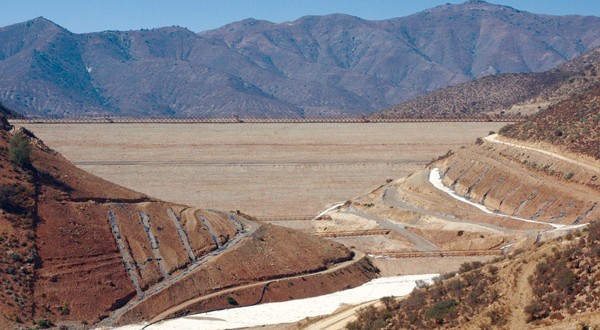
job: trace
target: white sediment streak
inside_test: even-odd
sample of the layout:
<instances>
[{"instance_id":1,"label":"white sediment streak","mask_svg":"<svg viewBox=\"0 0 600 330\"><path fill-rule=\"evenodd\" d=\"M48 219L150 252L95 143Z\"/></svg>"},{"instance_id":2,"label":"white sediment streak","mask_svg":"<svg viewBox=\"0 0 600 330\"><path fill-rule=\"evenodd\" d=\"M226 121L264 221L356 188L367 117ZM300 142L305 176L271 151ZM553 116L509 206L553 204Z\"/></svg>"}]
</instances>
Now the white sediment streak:
<instances>
[{"instance_id":1,"label":"white sediment streak","mask_svg":"<svg viewBox=\"0 0 600 330\"><path fill-rule=\"evenodd\" d=\"M331 314L343 304L355 305L387 296L403 296L409 294L416 286L415 281L420 280L431 281L437 274L400 276L375 279L361 286L354 288L316 297L275 303L268 303L254 306L235 308L192 315L165 321L147 326L146 329L203 329L207 330L216 329L231 329L264 325L296 322L308 317ZM145 325L130 325L118 329L140 329Z\"/></svg>"},{"instance_id":2,"label":"white sediment streak","mask_svg":"<svg viewBox=\"0 0 600 330\"><path fill-rule=\"evenodd\" d=\"M568 230L580 228L585 226L588 224L569 225L557 224L539 221L512 216L504 214L494 211L490 210L482 204L476 203L470 200L459 195L453 190L447 187L443 184L440 172L438 168L434 168L430 170L429 181L433 186L442 191L446 193L452 197L460 201L471 205L488 214L501 217L505 217L525 222L549 225L554 228L550 231Z\"/></svg>"},{"instance_id":3,"label":"white sediment streak","mask_svg":"<svg viewBox=\"0 0 600 330\"><path fill-rule=\"evenodd\" d=\"M472 201L466 198L459 195L453 190L447 187L443 184L442 179L439 168L434 168L430 170L429 179L430 183L435 187L440 190L446 193L452 197L460 201L468 204L473 206L477 208L485 213L496 216L505 217L521 221L540 224L549 225L557 229L565 227L567 225L549 223L527 219L522 218L508 215L489 210L486 206Z\"/></svg>"},{"instance_id":4,"label":"white sediment streak","mask_svg":"<svg viewBox=\"0 0 600 330\"><path fill-rule=\"evenodd\" d=\"M346 202L342 202L333 205L327 209L318 214L314 219L316 219L324 215L332 210L336 209L336 208L344 205L345 203Z\"/></svg>"}]
</instances>

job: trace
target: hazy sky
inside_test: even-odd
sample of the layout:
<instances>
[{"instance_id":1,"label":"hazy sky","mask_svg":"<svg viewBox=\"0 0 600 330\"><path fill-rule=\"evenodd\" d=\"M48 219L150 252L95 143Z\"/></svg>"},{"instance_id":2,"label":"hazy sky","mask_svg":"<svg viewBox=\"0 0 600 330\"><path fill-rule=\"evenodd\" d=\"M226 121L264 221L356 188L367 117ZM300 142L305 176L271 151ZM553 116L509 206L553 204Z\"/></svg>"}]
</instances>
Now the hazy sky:
<instances>
[{"instance_id":1,"label":"hazy sky","mask_svg":"<svg viewBox=\"0 0 600 330\"><path fill-rule=\"evenodd\" d=\"M290 21L306 15L319 15L335 13L344 13L367 19L383 19L409 15L428 8L447 3L461 3L465 1L407 0L51 0L0 0L2 11L0 18L0 27L25 21L40 16L49 19L73 32L79 33L109 30L131 30L176 25L182 26L196 32L216 28L226 24L246 18L264 19L274 22ZM556 15L575 14L600 16L600 0L497 0L488 2L506 5L522 10L538 13Z\"/></svg>"}]
</instances>

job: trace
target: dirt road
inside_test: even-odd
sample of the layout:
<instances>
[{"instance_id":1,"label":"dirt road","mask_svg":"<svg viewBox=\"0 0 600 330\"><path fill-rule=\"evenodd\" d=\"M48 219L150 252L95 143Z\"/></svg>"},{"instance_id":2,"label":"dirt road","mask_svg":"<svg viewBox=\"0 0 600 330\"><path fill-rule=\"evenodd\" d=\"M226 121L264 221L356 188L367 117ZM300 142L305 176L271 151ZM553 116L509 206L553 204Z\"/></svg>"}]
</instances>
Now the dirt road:
<instances>
[{"instance_id":1,"label":"dirt road","mask_svg":"<svg viewBox=\"0 0 600 330\"><path fill-rule=\"evenodd\" d=\"M493 134L483 138L487 141L493 143L502 144L514 147L533 151L541 153L549 156L554 157L559 159L595 172L600 173L600 165L596 165L585 162L575 159L553 152L546 150L523 145L512 142L508 142L500 139L498 134ZM503 140L507 138L502 137Z\"/></svg>"},{"instance_id":2,"label":"dirt road","mask_svg":"<svg viewBox=\"0 0 600 330\"><path fill-rule=\"evenodd\" d=\"M396 232L405 238L413 244L414 248L420 251L436 251L441 249L430 241L426 239L407 230L405 225L386 219L381 218L364 212L359 211L354 209L355 210L349 210L349 214L350 213L354 214L366 219L372 220L377 222L380 228L391 230Z\"/></svg>"},{"instance_id":3,"label":"dirt road","mask_svg":"<svg viewBox=\"0 0 600 330\"><path fill-rule=\"evenodd\" d=\"M333 267L321 272L299 275L272 280L268 280L249 284L215 292L211 294L199 297L186 301L178 305L172 307L159 314L150 321L150 324L155 324L161 321L170 315L172 315L178 311L204 300L241 290L256 287L264 287L274 282L283 281L311 276L327 274L332 273L355 263L365 257L365 253L358 251L354 251L354 256L352 260L346 261L338 264ZM153 327L145 327L145 329L150 329Z\"/></svg>"},{"instance_id":4,"label":"dirt road","mask_svg":"<svg viewBox=\"0 0 600 330\"><path fill-rule=\"evenodd\" d=\"M433 217L447 221L462 224L467 224L485 227L500 232L509 234L513 232L508 229L490 224L484 223L483 222L479 223L460 218L454 215L426 209L402 201L397 199L398 193L398 188L394 187L390 187L385 190L383 197L383 202L385 205L389 205L400 208L424 215Z\"/></svg>"},{"instance_id":5,"label":"dirt road","mask_svg":"<svg viewBox=\"0 0 600 330\"><path fill-rule=\"evenodd\" d=\"M380 305L380 300L373 300L359 305L353 306L345 310L329 315L322 319L303 328L305 330L338 330L345 329L346 325L356 319L356 314L359 309L372 305L376 307Z\"/></svg>"}]
</instances>

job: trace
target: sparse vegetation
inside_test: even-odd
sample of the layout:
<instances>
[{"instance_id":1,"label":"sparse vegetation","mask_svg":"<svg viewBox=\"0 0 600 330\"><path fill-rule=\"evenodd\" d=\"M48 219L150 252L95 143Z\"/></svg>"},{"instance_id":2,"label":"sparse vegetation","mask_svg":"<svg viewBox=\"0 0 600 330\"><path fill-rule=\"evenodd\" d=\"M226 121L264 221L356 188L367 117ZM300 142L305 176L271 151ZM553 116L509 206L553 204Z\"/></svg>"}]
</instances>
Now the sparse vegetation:
<instances>
[{"instance_id":1,"label":"sparse vegetation","mask_svg":"<svg viewBox=\"0 0 600 330\"><path fill-rule=\"evenodd\" d=\"M424 117L433 114L449 118L455 118L479 116L490 119L507 115L504 110L509 110L513 105L536 97L544 93L548 90L552 90L564 83L565 73L553 71L530 74L512 74L496 75L479 79L439 90L400 104L372 115L375 118L410 117ZM499 113L485 117L483 114L499 111Z\"/></svg>"},{"instance_id":2,"label":"sparse vegetation","mask_svg":"<svg viewBox=\"0 0 600 330\"><path fill-rule=\"evenodd\" d=\"M351 323L348 329L417 329L460 328L480 315L486 316L487 322L477 317L478 327L490 329L505 326L511 316L510 308L503 304L494 304L503 294L496 289L502 267L495 262L506 262L499 258L488 265L478 262L462 264L458 273L445 274L435 279L432 286L420 285L405 299L399 300L388 298L382 299L383 307L379 309L373 308L363 309L355 322ZM584 234L579 231L566 235L567 240L558 238L554 242L550 253L537 254L544 258L536 264L533 274L527 279L535 297L530 302L526 302L523 309L527 316L527 322L539 322L543 320L563 320L570 314L582 313L600 310L600 287L597 283L600 273L600 248L596 245L600 239L600 222L591 222ZM516 256L527 253L525 249L516 249L512 255L510 263L523 263L514 269L515 279L511 287L516 288L516 282L523 270L522 266L527 264L529 256L525 256L515 260Z\"/></svg>"},{"instance_id":3,"label":"sparse vegetation","mask_svg":"<svg viewBox=\"0 0 600 330\"><path fill-rule=\"evenodd\" d=\"M451 312L455 312L458 302L454 299L450 299L442 301L436 303L425 312L425 316L431 319L435 319L437 323L442 324L444 323L444 317L450 314L452 319L456 318L456 314Z\"/></svg>"},{"instance_id":4,"label":"sparse vegetation","mask_svg":"<svg viewBox=\"0 0 600 330\"><path fill-rule=\"evenodd\" d=\"M522 140L541 141L564 147L574 152L585 154L600 160L600 85L596 85L583 93L574 96L535 114L529 121L517 124L507 125L500 130L500 134L509 137Z\"/></svg>"},{"instance_id":5,"label":"sparse vegetation","mask_svg":"<svg viewBox=\"0 0 600 330\"><path fill-rule=\"evenodd\" d=\"M563 318L563 314L571 314L583 312L590 310L598 310L600 306L600 287L596 283L599 273L597 266L600 261L600 250L597 246L597 241L600 236L600 222L595 222L590 224L587 237L582 237L577 241L571 236L570 244L565 249L554 249L553 253L537 264L534 274L529 280L534 293L534 298L525 310L529 317L530 322L546 318L552 315Z\"/></svg>"},{"instance_id":6,"label":"sparse vegetation","mask_svg":"<svg viewBox=\"0 0 600 330\"><path fill-rule=\"evenodd\" d=\"M46 329L50 328L54 326L49 320L45 319L42 319L37 322L37 327L41 329Z\"/></svg>"},{"instance_id":7,"label":"sparse vegetation","mask_svg":"<svg viewBox=\"0 0 600 330\"><path fill-rule=\"evenodd\" d=\"M455 277L455 273L446 274L434 280L434 285L430 286L420 283L414 291L404 300L382 300L384 307L380 309L368 307L358 312L358 319L348 325L348 329L381 329L385 328L398 329L434 329L440 327L455 327L460 325L461 320L467 319L478 313L484 311L486 307L497 299L498 295L492 285L497 279L497 269L485 269L480 261L471 263L466 263L461 266L461 276ZM491 318L498 324L506 321L502 315L493 314Z\"/></svg>"}]
</instances>

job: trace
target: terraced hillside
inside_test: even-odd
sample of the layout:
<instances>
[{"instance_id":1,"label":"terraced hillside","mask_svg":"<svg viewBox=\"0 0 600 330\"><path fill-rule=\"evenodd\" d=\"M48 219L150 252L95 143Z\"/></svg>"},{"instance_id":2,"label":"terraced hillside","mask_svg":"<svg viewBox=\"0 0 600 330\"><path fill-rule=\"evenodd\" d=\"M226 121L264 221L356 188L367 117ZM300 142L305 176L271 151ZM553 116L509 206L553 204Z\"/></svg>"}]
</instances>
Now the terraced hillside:
<instances>
[{"instance_id":1,"label":"terraced hillside","mask_svg":"<svg viewBox=\"0 0 600 330\"><path fill-rule=\"evenodd\" d=\"M561 224L578 224L600 216L600 210L598 204L598 195L600 191L600 183L596 180L600 169L587 168L542 154L502 144L487 142L477 147L463 150L433 165L439 167L444 176L443 181L446 186L454 190L457 194L468 198L472 201L486 206L491 210L517 217L538 221Z\"/></svg>"},{"instance_id":2,"label":"terraced hillside","mask_svg":"<svg viewBox=\"0 0 600 330\"><path fill-rule=\"evenodd\" d=\"M336 241L367 250L375 257L374 262L385 272L425 272L433 270L454 271L437 279L432 287L423 284L406 299L386 298L359 311L347 329L466 329L497 328L520 329L541 328L561 329L599 324L600 310L595 298L598 294L594 279L598 277L597 249L600 214L600 162L578 153L556 153L560 150L493 135L476 141L473 145L450 152L408 176L388 183L367 194L329 211L312 224L320 231L335 233L353 226L362 230L388 229L387 233L360 238L337 237ZM330 317L337 325L353 318L340 313ZM459 256L474 256L469 260L459 265L450 262ZM483 258L496 252L496 258ZM488 266L485 261L498 260Z\"/></svg>"},{"instance_id":3,"label":"terraced hillside","mask_svg":"<svg viewBox=\"0 0 600 330\"><path fill-rule=\"evenodd\" d=\"M331 209L319 218L305 224L289 222L285 225L315 231L347 246L353 246L375 256L374 263L387 274L427 273L433 270L441 272L458 269L461 261L490 260L489 256L506 254L521 247L528 248L532 243L545 241L585 227L587 223L600 219L600 162L578 153L560 153L560 149L507 138L493 134L484 138L478 138L472 145L451 151L428 165L404 178L391 181L369 193ZM347 235L351 231L357 235Z\"/></svg>"},{"instance_id":4,"label":"terraced hillside","mask_svg":"<svg viewBox=\"0 0 600 330\"><path fill-rule=\"evenodd\" d=\"M377 275L374 269L342 245L290 230L253 222L237 214L197 209L158 200L113 184L84 172L45 145L26 130L12 131L2 114L0 118L0 192L3 197L0 204L1 274L3 288L0 301L0 328L19 328L34 322L41 327L52 324L74 326L92 325L102 320L105 325L121 324L151 319L168 310L179 314L191 311L230 307L227 297L234 296L239 305L320 294L360 284ZM267 294L260 292L266 281L288 279L299 282L292 290L287 286L274 284ZM188 300L211 294L216 296L199 304L185 304ZM237 290L237 286L250 286L252 290L248 288ZM217 295L222 290L228 291L226 296Z\"/></svg>"},{"instance_id":5,"label":"terraced hillside","mask_svg":"<svg viewBox=\"0 0 600 330\"><path fill-rule=\"evenodd\" d=\"M454 255L456 251L474 251L478 253L486 251L499 253L524 241L542 240L576 228L600 217L600 183L597 179L600 174L600 166L595 162L589 163L587 159L577 160L524 146L493 135L471 146L448 153L422 170L417 171L405 178L389 182L370 193L331 210L310 224L313 230L331 236L350 230L368 232L368 237L340 237L335 240L368 251L375 255L404 256L411 251L426 252L433 257L437 251L441 257L447 251Z\"/></svg>"}]
</instances>

